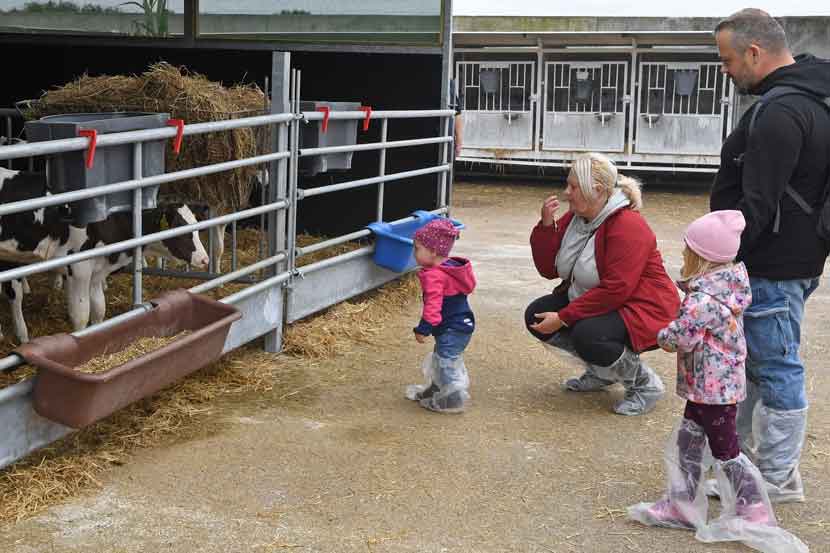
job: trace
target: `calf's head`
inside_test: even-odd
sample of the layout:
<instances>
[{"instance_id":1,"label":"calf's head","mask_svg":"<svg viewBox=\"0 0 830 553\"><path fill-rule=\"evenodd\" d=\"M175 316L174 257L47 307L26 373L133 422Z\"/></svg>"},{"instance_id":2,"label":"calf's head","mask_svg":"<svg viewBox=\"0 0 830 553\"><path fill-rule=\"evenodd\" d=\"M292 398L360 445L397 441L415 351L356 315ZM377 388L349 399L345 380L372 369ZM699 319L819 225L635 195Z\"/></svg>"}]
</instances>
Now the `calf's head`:
<instances>
[{"instance_id":1,"label":"calf's head","mask_svg":"<svg viewBox=\"0 0 830 553\"><path fill-rule=\"evenodd\" d=\"M153 244L147 248L147 253L159 255L184 261L193 267L202 269L208 267L209 257L204 246L200 240L198 231L193 232L164 240L160 243ZM147 234L164 229L172 229L196 223L197 219L190 208L185 204L174 204L161 207L151 213L145 212L144 226L144 233Z\"/></svg>"}]
</instances>

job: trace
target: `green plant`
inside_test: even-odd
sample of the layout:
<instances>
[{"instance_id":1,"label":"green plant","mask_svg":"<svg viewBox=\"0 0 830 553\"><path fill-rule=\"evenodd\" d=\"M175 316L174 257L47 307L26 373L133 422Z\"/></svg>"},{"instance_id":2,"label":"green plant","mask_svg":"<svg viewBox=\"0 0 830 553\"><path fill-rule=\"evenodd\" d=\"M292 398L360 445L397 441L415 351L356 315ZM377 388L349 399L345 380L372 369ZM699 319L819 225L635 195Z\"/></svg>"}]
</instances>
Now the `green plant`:
<instances>
[{"instance_id":1,"label":"green plant","mask_svg":"<svg viewBox=\"0 0 830 553\"><path fill-rule=\"evenodd\" d=\"M137 7L143 11L144 17L143 21L138 21L134 22L136 29L136 34L150 36L163 37L168 36L169 29L168 24L169 16L171 12L167 9L167 0L141 0L141 2L133 1L125 2L119 5Z\"/></svg>"}]
</instances>

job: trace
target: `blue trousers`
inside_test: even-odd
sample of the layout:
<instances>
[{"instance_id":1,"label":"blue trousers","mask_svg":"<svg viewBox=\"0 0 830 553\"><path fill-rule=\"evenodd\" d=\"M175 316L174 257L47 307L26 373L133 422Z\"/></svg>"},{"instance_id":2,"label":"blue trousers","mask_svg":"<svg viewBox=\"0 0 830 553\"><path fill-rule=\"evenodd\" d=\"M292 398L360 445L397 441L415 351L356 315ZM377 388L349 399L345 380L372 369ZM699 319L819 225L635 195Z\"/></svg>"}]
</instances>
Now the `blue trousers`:
<instances>
[{"instance_id":1,"label":"blue trousers","mask_svg":"<svg viewBox=\"0 0 830 553\"><path fill-rule=\"evenodd\" d=\"M799 355L801 335L801 325L806 301L819 285L819 278L774 281L768 279L751 277L752 304L744 315L744 325L748 354L746 369L747 379L758 387L762 404L767 407L787 411L807 408L804 367Z\"/></svg>"}]
</instances>

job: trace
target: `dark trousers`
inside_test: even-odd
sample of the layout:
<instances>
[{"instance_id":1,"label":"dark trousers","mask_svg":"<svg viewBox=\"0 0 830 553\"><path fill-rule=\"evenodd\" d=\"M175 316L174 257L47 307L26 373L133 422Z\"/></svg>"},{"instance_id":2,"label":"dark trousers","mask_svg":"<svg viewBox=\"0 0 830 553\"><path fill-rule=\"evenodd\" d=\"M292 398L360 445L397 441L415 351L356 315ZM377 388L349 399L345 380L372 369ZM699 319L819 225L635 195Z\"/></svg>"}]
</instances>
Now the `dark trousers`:
<instances>
[{"instance_id":1,"label":"dark trousers","mask_svg":"<svg viewBox=\"0 0 830 553\"><path fill-rule=\"evenodd\" d=\"M612 365L623 353L626 346L630 347L630 342L627 330L621 317L617 311L607 314L578 321L571 327L564 327L558 332L567 334L580 357L588 363L605 367ZM547 342L553 334L543 334L530 328L530 325L540 321L533 314L548 312L557 312L567 306L569 302L566 291L547 295L534 300L527 308L525 314L525 322L529 332L540 340Z\"/></svg>"},{"instance_id":2,"label":"dark trousers","mask_svg":"<svg viewBox=\"0 0 830 553\"><path fill-rule=\"evenodd\" d=\"M687 401L683 417L692 421L702 427L707 437L713 457L722 461L726 461L736 458L740 452L736 425L737 405L707 405Z\"/></svg>"}]
</instances>

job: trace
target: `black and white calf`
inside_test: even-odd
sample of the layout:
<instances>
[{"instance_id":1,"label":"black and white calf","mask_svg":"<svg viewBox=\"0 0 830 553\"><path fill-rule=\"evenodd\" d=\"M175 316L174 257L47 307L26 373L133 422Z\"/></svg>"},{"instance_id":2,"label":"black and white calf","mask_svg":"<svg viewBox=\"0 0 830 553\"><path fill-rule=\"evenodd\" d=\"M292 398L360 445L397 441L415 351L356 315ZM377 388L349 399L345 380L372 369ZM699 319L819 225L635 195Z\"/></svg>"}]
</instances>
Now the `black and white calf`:
<instances>
[{"instance_id":1,"label":"black and white calf","mask_svg":"<svg viewBox=\"0 0 830 553\"><path fill-rule=\"evenodd\" d=\"M65 222L59 207L49 207L0 217L0 262L4 263L1 269L64 256L132 238L132 213L115 213L105 221L78 228ZM72 264L61 272L66 275L65 293L70 319L75 330L85 328L88 324L103 321L107 305L103 293L105 279L110 273L132 262L133 250ZM20 172L0 168L0 204L36 198L49 195L44 175L40 173ZM181 260L198 268L207 267L208 257L196 231L192 233L149 245L144 249L148 253ZM144 211L142 223L144 235L156 232L164 228L173 228L196 222L196 218L185 204ZM13 281L3 285L2 292L11 302L16 335L21 342L29 340L21 305L25 282Z\"/></svg>"}]
</instances>

